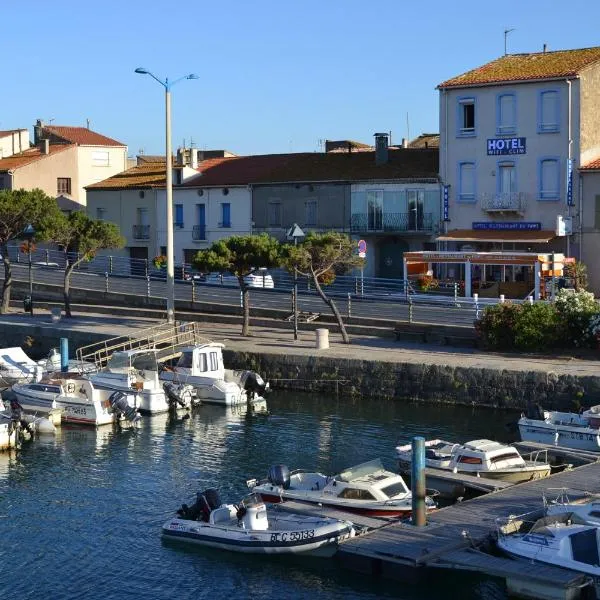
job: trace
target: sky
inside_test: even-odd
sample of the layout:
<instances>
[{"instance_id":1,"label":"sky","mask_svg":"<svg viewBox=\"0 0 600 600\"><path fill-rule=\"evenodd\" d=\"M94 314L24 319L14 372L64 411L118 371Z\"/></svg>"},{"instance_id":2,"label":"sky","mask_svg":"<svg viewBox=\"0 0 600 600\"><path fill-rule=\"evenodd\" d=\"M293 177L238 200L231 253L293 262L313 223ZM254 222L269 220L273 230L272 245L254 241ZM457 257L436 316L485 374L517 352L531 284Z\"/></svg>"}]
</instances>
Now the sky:
<instances>
[{"instance_id":1,"label":"sky","mask_svg":"<svg viewBox=\"0 0 600 600\"><path fill-rule=\"evenodd\" d=\"M375 131L392 132L392 143L438 130L438 83L503 55L506 28L508 53L541 51L545 42L549 50L600 46L600 3L596 0L501 0L420 0L246 0L170 2L151 0L52 0L0 0L3 28L0 44L3 59L2 88L0 94L0 129L32 128L37 118L55 125L85 126L127 144L130 154L165 154L165 89L149 76L133 73L142 66L162 80L197 73L198 80L183 80L172 87L172 148L184 145L207 149L226 149L237 154L255 154L322 151L325 139L349 139L372 144Z\"/></svg>"}]
</instances>

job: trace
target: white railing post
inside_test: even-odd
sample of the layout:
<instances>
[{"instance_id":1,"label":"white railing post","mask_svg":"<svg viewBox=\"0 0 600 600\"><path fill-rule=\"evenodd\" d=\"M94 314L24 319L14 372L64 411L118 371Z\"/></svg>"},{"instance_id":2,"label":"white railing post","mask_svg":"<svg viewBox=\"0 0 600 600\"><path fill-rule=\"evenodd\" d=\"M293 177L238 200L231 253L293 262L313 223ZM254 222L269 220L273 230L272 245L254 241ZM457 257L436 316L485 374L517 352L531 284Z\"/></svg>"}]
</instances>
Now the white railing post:
<instances>
[{"instance_id":1,"label":"white railing post","mask_svg":"<svg viewBox=\"0 0 600 600\"><path fill-rule=\"evenodd\" d=\"M499 303L504 303L505 301L505 296L504 294L500 294L499 299Z\"/></svg>"}]
</instances>

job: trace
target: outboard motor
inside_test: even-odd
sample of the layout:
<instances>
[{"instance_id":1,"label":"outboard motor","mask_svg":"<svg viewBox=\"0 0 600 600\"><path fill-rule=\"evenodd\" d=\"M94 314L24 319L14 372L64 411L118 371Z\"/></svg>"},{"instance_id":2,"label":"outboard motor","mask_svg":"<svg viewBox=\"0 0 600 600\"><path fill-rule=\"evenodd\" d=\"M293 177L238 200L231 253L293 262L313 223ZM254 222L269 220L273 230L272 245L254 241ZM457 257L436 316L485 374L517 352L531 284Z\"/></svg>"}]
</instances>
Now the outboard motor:
<instances>
[{"instance_id":1,"label":"outboard motor","mask_svg":"<svg viewBox=\"0 0 600 600\"><path fill-rule=\"evenodd\" d=\"M220 495L217 489L213 488L209 488L202 493L210 509L213 510L220 507L222 503L221 500Z\"/></svg>"},{"instance_id":2,"label":"outboard motor","mask_svg":"<svg viewBox=\"0 0 600 600\"><path fill-rule=\"evenodd\" d=\"M182 385L171 382L164 382L163 386L170 408L175 409L179 406L183 408L189 408L192 406L193 398L193 387L189 385Z\"/></svg>"},{"instance_id":3,"label":"outboard motor","mask_svg":"<svg viewBox=\"0 0 600 600\"><path fill-rule=\"evenodd\" d=\"M243 513L241 517L242 527L247 530L262 531L267 530L269 525L267 516L266 507L264 503L258 494L253 494L243 501Z\"/></svg>"},{"instance_id":4,"label":"outboard motor","mask_svg":"<svg viewBox=\"0 0 600 600\"><path fill-rule=\"evenodd\" d=\"M273 485L281 486L284 489L289 489L290 485L290 473L289 468L285 465L274 465L269 468L268 477L268 481Z\"/></svg>"},{"instance_id":5,"label":"outboard motor","mask_svg":"<svg viewBox=\"0 0 600 600\"><path fill-rule=\"evenodd\" d=\"M255 395L262 396L267 391L269 387L259 374L253 371L246 370L241 372L240 378L240 382L243 388L247 393L248 397L252 400Z\"/></svg>"},{"instance_id":6,"label":"outboard motor","mask_svg":"<svg viewBox=\"0 0 600 600\"><path fill-rule=\"evenodd\" d=\"M114 391L109 397L109 401L112 408L115 413L124 415L126 419L133 423L139 421L141 417L137 411L137 409L129 405L126 394L120 391Z\"/></svg>"},{"instance_id":7,"label":"outboard motor","mask_svg":"<svg viewBox=\"0 0 600 600\"><path fill-rule=\"evenodd\" d=\"M527 402L526 417L533 420L544 420L544 412L540 404L537 403Z\"/></svg>"}]
</instances>

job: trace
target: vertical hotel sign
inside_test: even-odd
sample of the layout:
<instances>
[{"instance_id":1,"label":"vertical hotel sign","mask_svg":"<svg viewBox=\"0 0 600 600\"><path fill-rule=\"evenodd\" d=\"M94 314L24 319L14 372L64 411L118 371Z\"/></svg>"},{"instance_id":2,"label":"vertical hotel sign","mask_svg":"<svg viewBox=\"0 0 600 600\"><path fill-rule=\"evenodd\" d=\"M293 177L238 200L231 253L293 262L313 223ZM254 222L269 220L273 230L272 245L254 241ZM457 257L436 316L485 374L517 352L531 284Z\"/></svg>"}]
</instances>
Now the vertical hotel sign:
<instances>
[{"instance_id":1,"label":"vertical hotel sign","mask_svg":"<svg viewBox=\"0 0 600 600\"><path fill-rule=\"evenodd\" d=\"M567 159L567 169L566 194L567 206L574 206L573 191L573 159Z\"/></svg>"},{"instance_id":2,"label":"vertical hotel sign","mask_svg":"<svg viewBox=\"0 0 600 600\"><path fill-rule=\"evenodd\" d=\"M443 189L443 220L445 221L449 221L449 186L444 184Z\"/></svg>"}]
</instances>

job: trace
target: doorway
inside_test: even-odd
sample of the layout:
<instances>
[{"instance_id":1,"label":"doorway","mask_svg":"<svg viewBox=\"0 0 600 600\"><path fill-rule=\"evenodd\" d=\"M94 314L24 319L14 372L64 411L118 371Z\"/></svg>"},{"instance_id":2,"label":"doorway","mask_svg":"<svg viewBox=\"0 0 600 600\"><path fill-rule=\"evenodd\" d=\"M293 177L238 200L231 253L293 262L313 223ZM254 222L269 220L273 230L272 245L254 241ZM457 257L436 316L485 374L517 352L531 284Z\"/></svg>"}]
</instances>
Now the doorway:
<instances>
[{"instance_id":1,"label":"doorway","mask_svg":"<svg viewBox=\"0 0 600 600\"><path fill-rule=\"evenodd\" d=\"M408 242L399 239L397 240L386 240L380 243L378 250L379 252L379 266L377 276L382 278L397 279L403 279L404 275L403 264L403 254L409 250Z\"/></svg>"}]
</instances>

